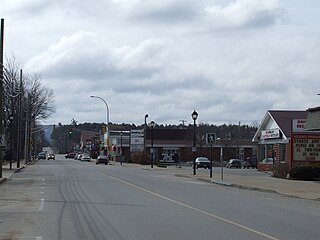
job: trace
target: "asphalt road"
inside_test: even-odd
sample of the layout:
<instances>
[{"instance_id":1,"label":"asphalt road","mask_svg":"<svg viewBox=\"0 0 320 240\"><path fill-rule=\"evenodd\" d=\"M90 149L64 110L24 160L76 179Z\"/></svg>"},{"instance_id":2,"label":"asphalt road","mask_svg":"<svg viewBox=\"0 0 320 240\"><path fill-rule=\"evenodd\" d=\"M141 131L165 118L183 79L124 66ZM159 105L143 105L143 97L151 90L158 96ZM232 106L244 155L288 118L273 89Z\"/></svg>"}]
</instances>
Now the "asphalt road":
<instances>
[{"instance_id":1,"label":"asphalt road","mask_svg":"<svg viewBox=\"0 0 320 240\"><path fill-rule=\"evenodd\" d=\"M73 239L148 240L173 239L177 240L236 239L319 239L320 231L320 209L319 202L285 197L275 194L243 190L198 181L182 177L176 177L174 169L148 170L123 166L97 165L91 163L74 160L66 160L61 156L57 156L57 160L42 160L33 165L27 167L0 186L0 239L33 239L40 240L45 239L54 240Z\"/></svg>"}]
</instances>

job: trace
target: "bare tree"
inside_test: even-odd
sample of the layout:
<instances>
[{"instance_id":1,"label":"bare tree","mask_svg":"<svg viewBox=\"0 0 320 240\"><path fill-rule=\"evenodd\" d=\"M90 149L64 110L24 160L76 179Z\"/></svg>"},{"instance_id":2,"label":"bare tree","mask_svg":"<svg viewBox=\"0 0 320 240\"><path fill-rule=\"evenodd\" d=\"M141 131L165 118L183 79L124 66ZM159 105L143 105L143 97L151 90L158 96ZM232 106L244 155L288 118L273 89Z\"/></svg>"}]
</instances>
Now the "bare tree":
<instances>
[{"instance_id":1,"label":"bare tree","mask_svg":"<svg viewBox=\"0 0 320 240\"><path fill-rule=\"evenodd\" d=\"M32 118L36 120L44 120L51 116L55 111L54 99L54 95L53 90L43 86L40 80L41 79L39 74L33 74L32 76L27 78L27 91L30 97L30 110Z\"/></svg>"}]
</instances>

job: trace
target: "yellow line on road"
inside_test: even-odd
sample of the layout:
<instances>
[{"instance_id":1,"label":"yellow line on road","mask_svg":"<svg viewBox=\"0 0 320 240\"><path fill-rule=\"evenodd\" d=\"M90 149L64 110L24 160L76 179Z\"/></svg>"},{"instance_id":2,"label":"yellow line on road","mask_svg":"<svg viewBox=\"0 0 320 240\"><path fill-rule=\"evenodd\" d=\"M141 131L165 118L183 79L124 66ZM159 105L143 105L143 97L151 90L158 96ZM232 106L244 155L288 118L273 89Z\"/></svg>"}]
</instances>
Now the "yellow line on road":
<instances>
[{"instance_id":1,"label":"yellow line on road","mask_svg":"<svg viewBox=\"0 0 320 240\"><path fill-rule=\"evenodd\" d=\"M182 203L170 198L164 196L154 192L148 190L128 182L111 176L109 176L109 178L120 182L132 187L140 190L153 195L161 198L179 205L193 210L200 213L204 214L211 217L233 225L238 227L269 239L275 240L279 240L279 239L269 235L253 229L240 224L224 218L213 214L199 209L186 204ZM101 174L102 175L106 176L107 175Z\"/></svg>"}]
</instances>

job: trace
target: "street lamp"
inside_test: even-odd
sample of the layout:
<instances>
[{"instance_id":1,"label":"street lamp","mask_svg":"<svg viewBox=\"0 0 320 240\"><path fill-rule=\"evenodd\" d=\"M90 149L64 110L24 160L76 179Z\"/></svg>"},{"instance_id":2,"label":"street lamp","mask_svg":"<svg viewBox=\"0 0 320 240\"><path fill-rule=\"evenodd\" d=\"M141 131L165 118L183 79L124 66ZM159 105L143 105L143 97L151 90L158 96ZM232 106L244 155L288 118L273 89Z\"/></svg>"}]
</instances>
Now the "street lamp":
<instances>
[{"instance_id":1,"label":"street lamp","mask_svg":"<svg viewBox=\"0 0 320 240\"><path fill-rule=\"evenodd\" d=\"M153 133L154 135L153 129L154 131L155 122L153 121L150 122L151 130L151 168L153 168L154 158L154 152L153 143L154 137Z\"/></svg>"},{"instance_id":2,"label":"street lamp","mask_svg":"<svg viewBox=\"0 0 320 240\"><path fill-rule=\"evenodd\" d=\"M108 125L110 120L109 119L109 114L110 116L109 109L107 102L102 98L98 96L89 96L92 98L97 98L103 101L106 107L106 124Z\"/></svg>"},{"instance_id":3,"label":"street lamp","mask_svg":"<svg viewBox=\"0 0 320 240\"><path fill-rule=\"evenodd\" d=\"M193 154L193 175L196 175L196 165L195 161L196 153L196 120L198 116L198 113L194 110L192 114L191 113L192 118L194 121L194 130L193 132L194 136L193 141L193 150L192 148Z\"/></svg>"},{"instance_id":4,"label":"street lamp","mask_svg":"<svg viewBox=\"0 0 320 240\"><path fill-rule=\"evenodd\" d=\"M106 117L107 133L107 141L109 141L109 126L108 126L110 121L109 117L110 117L109 107L106 101L102 98L98 96L90 96L91 98L95 98L99 99L103 101L106 107ZM108 145L107 147L109 147Z\"/></svg>"}]
</instances>

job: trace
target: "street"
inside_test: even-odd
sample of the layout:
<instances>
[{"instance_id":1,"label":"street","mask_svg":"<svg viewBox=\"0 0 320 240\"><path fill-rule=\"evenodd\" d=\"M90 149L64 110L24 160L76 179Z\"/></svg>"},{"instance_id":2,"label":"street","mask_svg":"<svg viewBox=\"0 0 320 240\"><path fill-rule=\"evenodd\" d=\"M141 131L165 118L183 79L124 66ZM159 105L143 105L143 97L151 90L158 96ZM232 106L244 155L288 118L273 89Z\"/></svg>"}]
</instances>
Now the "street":
<instances>
[{"instance_id":1,"label":"street","mask_svg":"<svg viewBox=\"0 0 320 240\"><path fill-rule=\"evenodd\" d=\"M92 162L81 162L73 159L67 160L61 155L57 155L55 160L41 160L25 168L0 186L0 239L34 239L38 240L47 239L51 240L74 239L148 240L173 239L177 240L218 239L319 239L320 211L319 201L315 201L286 197L271 193L259 192L221 186L188 178L175 176L177 171L188 171L184 169L147 169L115 165L97 165Z\"/></svg>"}]
</instances>

